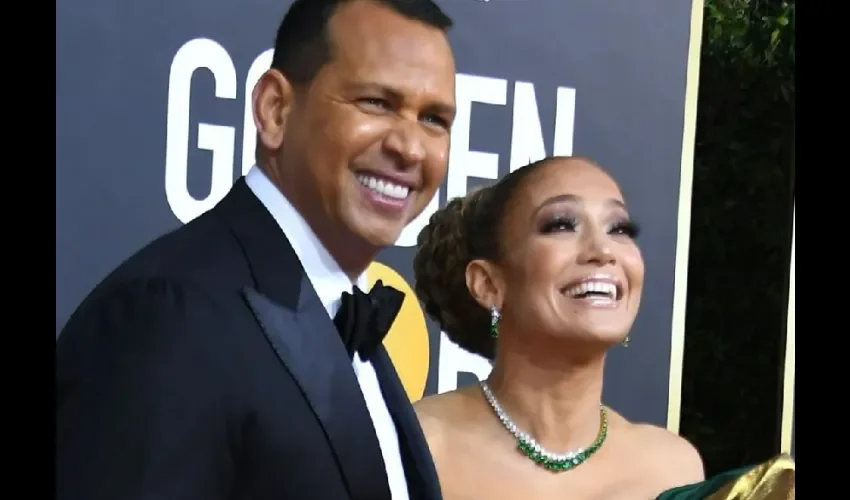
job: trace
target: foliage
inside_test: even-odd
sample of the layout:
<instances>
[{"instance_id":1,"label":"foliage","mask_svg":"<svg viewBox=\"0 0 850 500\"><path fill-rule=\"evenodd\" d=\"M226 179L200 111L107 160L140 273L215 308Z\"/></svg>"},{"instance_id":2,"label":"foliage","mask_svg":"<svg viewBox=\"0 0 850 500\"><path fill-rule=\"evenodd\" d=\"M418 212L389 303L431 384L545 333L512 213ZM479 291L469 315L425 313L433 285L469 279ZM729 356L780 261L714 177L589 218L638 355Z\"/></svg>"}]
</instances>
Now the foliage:
<instances>
[{"instance_id":1,"label":"foliage","mask_svg":"<svg viewBox=\"0 0 850 500\"><path fill-rule=\"evenodd\" d=\"M794 179L792 163L794 135L795 70L795 1L705 0L695 157L681 430L702 452L709 474L762 460L777 453L782 364L787 301L787 280L791 227L791 201Z\"/></svg>"}]
</instances>

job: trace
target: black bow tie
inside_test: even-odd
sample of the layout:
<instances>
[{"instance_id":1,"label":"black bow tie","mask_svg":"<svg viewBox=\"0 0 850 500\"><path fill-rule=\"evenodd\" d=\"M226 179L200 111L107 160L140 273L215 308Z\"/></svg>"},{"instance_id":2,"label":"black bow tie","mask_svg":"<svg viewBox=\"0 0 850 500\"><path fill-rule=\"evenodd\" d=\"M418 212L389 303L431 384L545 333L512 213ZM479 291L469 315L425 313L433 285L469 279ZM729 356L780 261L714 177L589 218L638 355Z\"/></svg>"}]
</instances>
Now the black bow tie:
<instances>
[{"instance_id":1,"label":"black bow tie","mask_svg":"<svg viewBox=\"0 0 850 500\"><path fill-rule=\"evenodd\" d=\"M385 285L380 280L375 283L368 295L355 286L352 293L343 293L341 306L334 319L335 324L339 332L350 358L358 351L362 359L367 360L373 355L387 334L401 307L404 299L404 293Z\"/></svg>"}]
</instances>

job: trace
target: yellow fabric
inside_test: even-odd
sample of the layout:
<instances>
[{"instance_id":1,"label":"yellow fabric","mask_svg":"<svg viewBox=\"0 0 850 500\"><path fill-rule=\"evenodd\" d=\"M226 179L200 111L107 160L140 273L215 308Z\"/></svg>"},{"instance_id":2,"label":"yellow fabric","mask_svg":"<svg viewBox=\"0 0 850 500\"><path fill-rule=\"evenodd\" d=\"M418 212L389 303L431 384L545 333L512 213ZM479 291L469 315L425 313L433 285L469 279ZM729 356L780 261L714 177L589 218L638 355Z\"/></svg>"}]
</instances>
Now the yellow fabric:
<instances>
[{"instance_id":1,"label":"yellow fabric","mask_svg":"<svg viewBox=\"0 0 850 500\"><path fill-rule=\"evenodd\" d=\"M712 494L708 496L706 500L795 500L795 462L790 456L783 454L767 462L757 465L736 479L729 482Z\"/></svg>"}]
</instances>

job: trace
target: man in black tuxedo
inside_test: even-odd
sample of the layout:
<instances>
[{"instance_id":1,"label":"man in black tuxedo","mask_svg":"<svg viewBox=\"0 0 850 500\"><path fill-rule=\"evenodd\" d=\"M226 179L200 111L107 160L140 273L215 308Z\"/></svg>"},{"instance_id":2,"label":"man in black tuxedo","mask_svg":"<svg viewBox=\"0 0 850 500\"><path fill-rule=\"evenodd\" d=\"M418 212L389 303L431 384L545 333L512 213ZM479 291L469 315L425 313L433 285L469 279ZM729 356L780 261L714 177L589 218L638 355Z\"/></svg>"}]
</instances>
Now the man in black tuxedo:
<instances>
[{"instance_id":1,"label":"man in black tuxedo","mask_svg":"<svg viewBox=\"0 0 850 500\"><path fill-rule=\"evenodd\" d=\"M445 176L454 106L454 61L445 33L453 23L431 0L295 0L278 30L272 66L253 90L253 112L258 135L257 164L213 210L150 244L116 269L80 305L57 340L57 497L61 500L122 500L311 499L324 500L441 499L438 481L422 432L381 341L401 303L400 293L379 285L365 295L364 272L381 248L393 244L406 224L423 210Z\"/></svg>"}]
</instances>

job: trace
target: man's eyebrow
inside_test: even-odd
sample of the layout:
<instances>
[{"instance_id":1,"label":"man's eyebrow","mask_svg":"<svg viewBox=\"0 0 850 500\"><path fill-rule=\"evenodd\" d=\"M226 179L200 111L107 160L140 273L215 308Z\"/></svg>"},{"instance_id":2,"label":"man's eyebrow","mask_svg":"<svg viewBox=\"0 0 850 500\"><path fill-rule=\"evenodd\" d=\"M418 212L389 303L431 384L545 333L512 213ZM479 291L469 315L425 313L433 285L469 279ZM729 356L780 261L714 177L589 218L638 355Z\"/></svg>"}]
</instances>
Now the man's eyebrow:
<instances>
[{"instance_id":1,"label":"man's eyebrow","mask_svg":"<svg viewBox=\"0 0 850 500\"><path fill-rule=\"evenodd\" d=\"M428 112L439 115L445 115L449 116L453 119L456 114L456 107L455 105L443 102L435 102L425 107L425 110Z\"/></svg>"}]
</instances>

